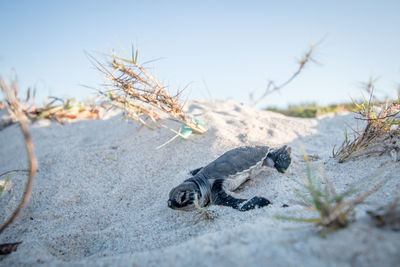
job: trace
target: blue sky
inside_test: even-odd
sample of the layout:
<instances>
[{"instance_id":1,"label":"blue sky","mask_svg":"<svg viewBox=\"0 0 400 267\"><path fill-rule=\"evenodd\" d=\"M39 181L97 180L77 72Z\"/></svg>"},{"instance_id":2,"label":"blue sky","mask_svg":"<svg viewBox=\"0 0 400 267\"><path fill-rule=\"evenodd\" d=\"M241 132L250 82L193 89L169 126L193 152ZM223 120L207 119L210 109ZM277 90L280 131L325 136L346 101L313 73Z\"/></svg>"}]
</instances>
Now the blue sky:
<instances>
[{"instance_id":1,"label":"blue sky","mask_svg":"<svg viewBox=\"0 0 400 267\"><path fill-rule=\"evenodd\" d=\"M164 58L149 65L160 80L173 92L189 84L184 97L190 99L230 99L248 104L250 92L255 91L255 95L263 93L269 78L279 83L288 78L297 68L296 60L307 50L311 41L317 42L325 37L324 41L316 50L315 57L321 64L308 66L299 78L280 92L269 96L259 106L284 106L291 103L314 102L325 104L346 101L360 96L360 82L367 81L371 75L378 77L377 88L379 94L394 96L400 82L400 1L39 1L16 1L1 1L0 75L7 77L14 68L18 75L21 87L36 86L40 97L47 95L84 99L95 92L81 85L98 87L102 80L84 54L84 50L91 52L106 52L114 49L123 56L121 46L129 51L132 43L140 49L139 60L146 61L160 57Z\"/></svg>"}]
</instances>

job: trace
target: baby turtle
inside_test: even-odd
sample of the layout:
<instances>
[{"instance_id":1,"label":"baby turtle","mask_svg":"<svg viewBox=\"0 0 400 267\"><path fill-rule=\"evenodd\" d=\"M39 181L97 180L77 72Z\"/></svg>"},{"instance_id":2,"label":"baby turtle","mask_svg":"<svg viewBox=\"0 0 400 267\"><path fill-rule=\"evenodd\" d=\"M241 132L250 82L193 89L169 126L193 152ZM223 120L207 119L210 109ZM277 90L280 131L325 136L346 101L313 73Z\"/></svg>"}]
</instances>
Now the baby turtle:
<instances>
[{"instance_id":1,"label":"baby turtle","mask_svg":"<svg viewBox=\"0 0 400 267\"><path fill-rule=\"evenodd\" d=\"M204 207L211 204L227 206L231 207L240 211L245 211L269 205L270 201L265 198L256 196L249 200L236 198L228 193L235 190L245 182L260 173L264 166L275 167L278 172L285 173L291 162L291 149L286 146L276 149L265 146L247 146L233 149L227 152L206 166L201 168L196 169L190 172L192 176L176 187L172 189L169 195L168 206L173 209L180 210L194 210L197 206Z\"/></svg>"}]
</instances>

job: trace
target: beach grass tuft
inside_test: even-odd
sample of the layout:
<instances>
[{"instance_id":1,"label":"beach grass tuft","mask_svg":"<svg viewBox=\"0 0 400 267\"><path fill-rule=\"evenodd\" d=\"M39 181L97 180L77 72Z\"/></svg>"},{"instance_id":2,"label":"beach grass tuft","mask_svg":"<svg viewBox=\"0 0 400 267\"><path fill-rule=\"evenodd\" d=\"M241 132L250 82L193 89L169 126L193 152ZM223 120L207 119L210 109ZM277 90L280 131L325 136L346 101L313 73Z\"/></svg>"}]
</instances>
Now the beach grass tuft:
<instances>
[{"instance_id":1,"label":"beach grass tuft","mask_svg":"<svg viewBox=\"0 0 400 267\"><path fill-rule=\"evenodd\" d=\"M380 102L374 97L372 84L368 83L368 88L369 98L363 97L363 101L359 103L353 102L355 106L355 110L353 111L356 115L356 119L365 122L365 127L361 130L352 129L353 138L349 137L347 130L345 130L345 139L336 152L334 147L332 153L334 158L338 158L339 164L353 157L359 156L363 154L369 154L376 153L383 154L388 152L393 154L394 161L399 161L399 156L400 146L399 142L400 136L400 131L399 127L400 123L400 94L397 100L388 100L384 102ZM368 152L366 148L372 148L368 150Z\"/></svg>"}]
</instances>

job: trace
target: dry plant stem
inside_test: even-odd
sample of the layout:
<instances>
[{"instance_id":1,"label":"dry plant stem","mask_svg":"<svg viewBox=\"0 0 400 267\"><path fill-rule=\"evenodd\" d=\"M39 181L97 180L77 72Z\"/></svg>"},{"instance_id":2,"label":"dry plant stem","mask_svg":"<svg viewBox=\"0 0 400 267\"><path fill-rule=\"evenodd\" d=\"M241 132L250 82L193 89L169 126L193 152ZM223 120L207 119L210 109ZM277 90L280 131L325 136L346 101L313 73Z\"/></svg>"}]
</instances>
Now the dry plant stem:
<instances>
[{"instance_id":1,"label":"dry plant stem","mask_svg":"<svg viewBox=\"0 0 400 267\"><path fill-rule=\"evenodd\" d=\"M19 123L25 139L26 145L29 161L30 168L29 169L29 175L28 179L23 196L20 202L17 207L9 218L1 225L0 230L0 235L16 218L20 212L23 208L28 202L30 198L32 191L33 184L35 175L37 171L37 160L35 156L33 142L29 131L28 122L29 121L22 110L17 98L17 86L15 82L12 90L1 78L0 80L0 86L6 95L7 99L7 107L10 115L14 116Z\"/></svg>"},{"instance_id":2,"label":"dry plant stem","mask_svg":"<svg viewBox=\"0 0 400 267\"><path fill-rule=\"evenodd\" d=\"M315 45L311 44L309 49L303 57L299 62L299 65L297 70L290 77L290 78L281 84L280 85L276 85L274 81L269 81L266 89L263 94L257 100L253 100L253 94L251 94L250 99L252 103L250 105L255 106L262 100L270 94L276 91L280 90L292 82L302 71L308 62L312 61L316 61L312 58L312 55L314 50L314 46Z\"/></svg>"}]
</instances>

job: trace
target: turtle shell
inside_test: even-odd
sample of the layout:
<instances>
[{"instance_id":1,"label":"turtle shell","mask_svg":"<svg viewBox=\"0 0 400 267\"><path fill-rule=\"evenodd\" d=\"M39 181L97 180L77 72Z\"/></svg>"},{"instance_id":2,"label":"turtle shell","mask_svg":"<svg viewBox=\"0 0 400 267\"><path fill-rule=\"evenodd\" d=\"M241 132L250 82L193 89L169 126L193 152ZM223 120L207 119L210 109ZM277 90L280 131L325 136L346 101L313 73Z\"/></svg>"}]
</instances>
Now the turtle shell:
<instances>
[{"instance_id":1,"label":"turtle shell","mask_svg":"<svg viewBox=\"0 0 400 267\"><path fill-rule=\"evenodd\" d=\"M233 178L242 174L248 175L248 172L253 169L261 168L263 162L266 158L268 154L271 150L271 148L266 146L247 146L233 149L228 151L212 162L203 168L202 173L209 179Z\"/></svg>"}]
</instances>

